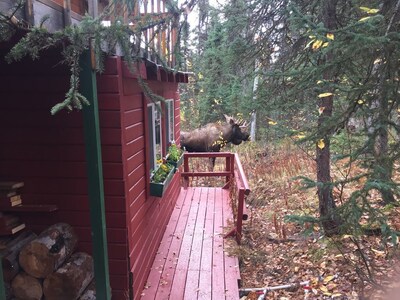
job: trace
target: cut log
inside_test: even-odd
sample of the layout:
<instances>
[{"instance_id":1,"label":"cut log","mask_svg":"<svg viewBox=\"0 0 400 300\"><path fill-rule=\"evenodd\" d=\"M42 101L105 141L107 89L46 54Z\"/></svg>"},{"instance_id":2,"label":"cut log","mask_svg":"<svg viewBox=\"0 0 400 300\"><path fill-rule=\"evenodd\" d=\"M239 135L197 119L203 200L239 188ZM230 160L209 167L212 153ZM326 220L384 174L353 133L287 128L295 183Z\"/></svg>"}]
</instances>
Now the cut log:
<instances>
[{"instance_id":1,"label":"cut log","mask_svg":"<svg viewBox=\"0 0 400 300\"><path fill-rule=\"evenodd\" d=\"M79 299L80 300L96 300L96 296L95 281L93 280L87 287L82 294Z\"/></svg>"},{"instance_id":2,"label":"cut log","mask_svg":"<svg viewBox=\"0 0 400 300\"><path fill-rule=\"evenodd\" d=\"M16 275L11 284L13 296L17 299L24 300L40 300L43 295L43 290L41 280L33 277L29 275L24 272L20 272L20 273Z\"/></svg>"},{"instance_id":3,"label":"cut log","mask_svg":"<svg viewBox=\"0 0 400 300\"><path fill-rule=\"evenodd\" d=\"M33 232L29 231L24 231L13 240L8 243L6 247L0 254L2 257L2 261L3 275L4 281L11 281L20 270L20 268L18 260L18 256L21 250L26 244L30 242L37 237Z\"/></svg>"},{"instance_id":4,"label":"cut log","mask_svg":"<svg viewBox=\"0 0 400 300\"><path fill-rule=\"evenodd\" d=\"M73 253L77 243L77 237L73 229L69 224L63 223L58 223L51 226L45 230L35 239L22 248L19 257L19 262L24 271L30 275L37 278L44 278L56 270L59 266L63 264L68 257Z\"/></svg>"},{"instance_id":5,"label":"cut log","mask_svg":"<svg viewBox=\"0 0 400 300\"><path fill-rule=\"evenodd\" d=\"M82 252L78 252L73 254L64 265L60 267L57 271L49 275L44 281L43 286L43 290L46 300L73 300L78 298L93 279L94 275L93 259L90 255Z\"/></svg>"}]
</instances>

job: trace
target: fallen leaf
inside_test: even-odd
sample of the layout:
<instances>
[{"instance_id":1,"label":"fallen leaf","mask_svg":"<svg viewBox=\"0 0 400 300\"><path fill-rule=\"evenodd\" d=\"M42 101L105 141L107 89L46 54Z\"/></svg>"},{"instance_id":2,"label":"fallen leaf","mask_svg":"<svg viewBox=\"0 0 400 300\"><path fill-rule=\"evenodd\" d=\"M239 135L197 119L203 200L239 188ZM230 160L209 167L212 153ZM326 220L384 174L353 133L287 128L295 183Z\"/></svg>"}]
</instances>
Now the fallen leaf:
<instances>
[{"instance_id":1,"label":"fallen leaf","mask_svg":"<svg viewBox=\"0 0 400 300\"><path fill-rule=\"evenodd\" d=\"M321 40L315 40L312 45L312 49L315 50L319 49L323 44L323 41Z\"/></svg>"},{"instance_id":2,"label":"fallen leaf","mask_svg":"<svg viewBox=\"0 0 400 300\"><path fill-rule=\"evenodd\" d=\"M360 9L368 14L375 14L379 12L379 9L373 9L366 7L360 7Z\"/></svg>"},{"instance_id":3,"label":"fallen leaf","mask_svg":"<svg viewBox=\"0 0 400 300\"><path fill-rule=\"evenodd\" d=\"M336 276L334 275L330 275L326 277L325 277L323 281L324 283L325 284L326 284L336 278Z\"/></svg>"},{"instance_id":4,"label":"fallen leaf","mask_svg":"<svg viewBox=\"0 0 400 300\"><path fill-rule=\"evenodd\" d=\"M317 96L320 98L328 97L333 95L333 93L327 92L326 93L322 93Z\"/></svg>"},{"instance_id":5,"label":"fallen leaf","mask_svg":"<svg viewBox=\"0 0 400 300\"><path fill-rule=\"evenodd\" d=\"M359 20L359 22L363 22L371 18L371 16L366 16L368 17L364 17Z\"/></svg>"},{"instance_id":6,"label":"fallen leaf","mask_svg":"<svg viewBox=\"0 0 400 300\"><path fill-rule=\"evenodd\" d=\"M318 148L322 149L321 150L325 148L325 146L324 139L320 139L317 144Z\"/></svg>"},{"instance_id":7,"label":"fallen leaf","mask_svg":"<svg viewBox=\"0 0 400 300\"><path fill-rule=\"evenodd\" d=\"M373 248L370 249L376 254L376 256L380 257L384 257L385 256L385 252L383 251L377 250Z\"/></svg>"},{"instance_id":8,"label":"fallen leaf","mask_svg":"<svg viewBox=\"0 0 400 300\"><path fill-rule=\"evenodd\" d=\"M319 288L322 292L326 293L330 293L329 292L326 286L320 286L320 288Z\"/></svg>"}]
</instances>

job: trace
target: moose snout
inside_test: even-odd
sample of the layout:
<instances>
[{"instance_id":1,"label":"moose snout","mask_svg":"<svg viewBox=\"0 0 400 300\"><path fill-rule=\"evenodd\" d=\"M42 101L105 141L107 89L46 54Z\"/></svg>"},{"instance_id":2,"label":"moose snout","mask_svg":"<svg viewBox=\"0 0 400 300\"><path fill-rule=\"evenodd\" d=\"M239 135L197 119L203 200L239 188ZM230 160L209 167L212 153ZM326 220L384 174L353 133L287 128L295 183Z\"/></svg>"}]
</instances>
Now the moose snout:
<instances>
[{"instance_id":1,"label":"moose snout","mask_svg":"<svg viewBox=\"0 0 400 300\"><path fill-rule=\"evenodd\" d=\"M250 139L250 134L246 132L245 134L244 132L244 136L243 141L249 141Z\"/></svg>"}]
</instances>

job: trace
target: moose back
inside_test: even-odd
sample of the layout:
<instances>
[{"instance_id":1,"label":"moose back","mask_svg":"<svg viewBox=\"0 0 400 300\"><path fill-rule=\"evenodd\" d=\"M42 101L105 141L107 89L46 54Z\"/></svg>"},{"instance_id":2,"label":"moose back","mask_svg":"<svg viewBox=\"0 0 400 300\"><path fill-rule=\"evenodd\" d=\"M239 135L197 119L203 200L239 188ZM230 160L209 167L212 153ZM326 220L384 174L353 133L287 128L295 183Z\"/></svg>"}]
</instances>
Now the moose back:
<instances>
[{"instance_id":1,"label":"moose back","mask_svg":"<svg viewBox=\"0 0 400 300\"><path fill-rule=\"evenodd\" d=\"M180 143L182 148L189 152L218 152L226 145L230 143L238 145L245 141L249 140L249 133L243 131L241 130L248 126L243 122L238 122L233 118L225 115L226 123L210 123L198 129L188 132L181 132Z\"/></svg>"}]
</instances>

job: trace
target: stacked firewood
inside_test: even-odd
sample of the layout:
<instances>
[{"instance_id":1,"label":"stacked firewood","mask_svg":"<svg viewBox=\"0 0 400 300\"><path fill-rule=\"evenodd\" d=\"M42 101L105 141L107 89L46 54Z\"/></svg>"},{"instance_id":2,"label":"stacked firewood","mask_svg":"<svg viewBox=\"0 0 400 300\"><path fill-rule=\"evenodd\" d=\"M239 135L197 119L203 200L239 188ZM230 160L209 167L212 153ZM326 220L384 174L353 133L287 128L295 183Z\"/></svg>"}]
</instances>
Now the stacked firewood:
<instances>
[{"instance_id":1,"label":"stacked firewood","mask_svg":"<svg viewBox=\"0 0 400 300\"><path fill-rule=\"evenodd\" d=\"M93 261L91 256L82 252L74 252L77 244L77 237L72 227L65 223L58 223L51 226L45 230L38 236L31 232L27 231L23 232L15 239L8 243L6 248L1 251L2 257L4 280L6 284L7 294L7 299L39 300L44 298L47 300L63 300L82 299L89 300L96 299L93 281L94 276Z\"/></svg>"}]
</instances>

